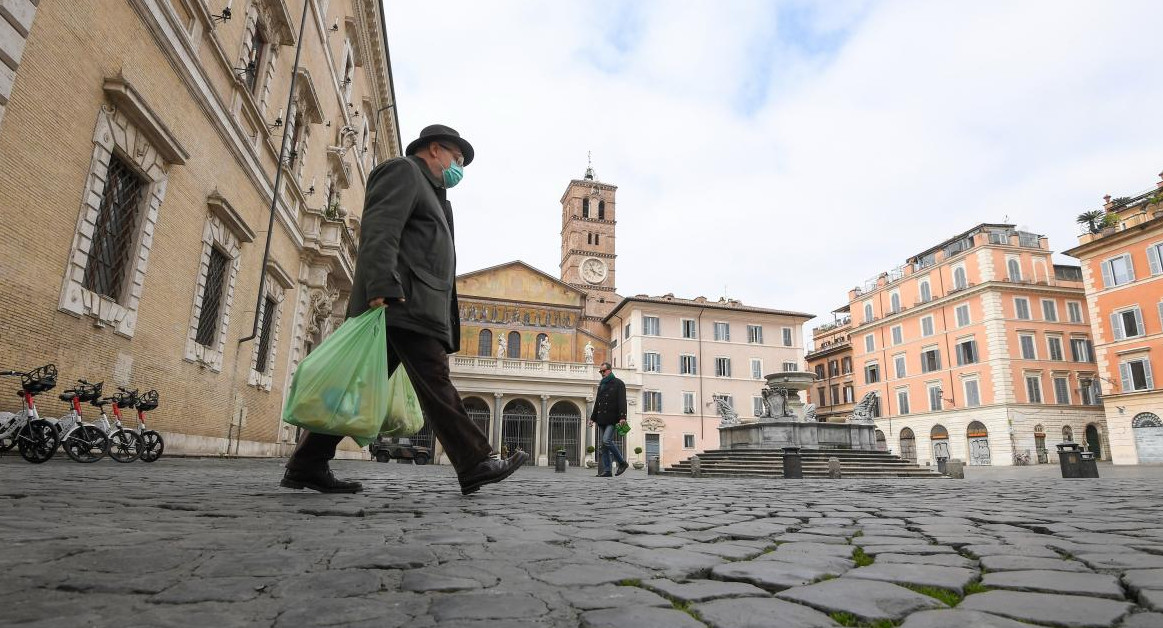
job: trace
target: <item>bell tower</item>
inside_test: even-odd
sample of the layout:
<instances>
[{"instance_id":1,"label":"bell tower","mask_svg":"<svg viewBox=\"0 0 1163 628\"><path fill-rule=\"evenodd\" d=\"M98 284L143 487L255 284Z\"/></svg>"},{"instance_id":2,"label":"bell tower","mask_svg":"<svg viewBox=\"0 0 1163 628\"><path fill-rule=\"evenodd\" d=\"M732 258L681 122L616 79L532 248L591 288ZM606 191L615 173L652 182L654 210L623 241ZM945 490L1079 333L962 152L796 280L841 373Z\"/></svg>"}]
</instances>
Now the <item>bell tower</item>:
<instances>
[{"instance_id":1,"label":"bell tower","mask_svg":"<svg viewBox=\"0 0 1163 628\"><path fill-rule=\"evenodd\" d=\"M587 293L585 315L589 322L596 322L591 330L597 333L602 326L599 320L612 310L621 298L615 294L616 262L615 243L616 209L615 194L618 187L598 180L590 163L582 179L570 181L561 199L562 213L560 273L562 281Z\"/></svg>"}]
</instances>

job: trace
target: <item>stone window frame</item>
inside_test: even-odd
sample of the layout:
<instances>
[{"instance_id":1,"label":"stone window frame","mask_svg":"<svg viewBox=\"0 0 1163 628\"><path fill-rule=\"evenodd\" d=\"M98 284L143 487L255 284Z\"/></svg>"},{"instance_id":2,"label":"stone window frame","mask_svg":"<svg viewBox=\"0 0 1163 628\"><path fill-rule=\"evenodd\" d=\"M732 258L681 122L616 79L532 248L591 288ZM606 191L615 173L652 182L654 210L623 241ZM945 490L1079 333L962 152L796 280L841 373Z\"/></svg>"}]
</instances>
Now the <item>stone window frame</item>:
<instances>
[{"instance_id":1,"label":"stone window frame","mask_svg":"<svg viewBox=\"0 0 1163 628\"><path fill-rule=\"evenodd\" d=\"M763 379L763 362L762 358L750 358L749 365L752 379Z\"/></svg>"},{"instance_id":2,"label":"stone window frame","mask_svg":"<svg viewBox=\"0 0 1163 628\"><path fill-rule=\"evenodd\" d=\"M1073 323L1086 323L1083 307L1081 302L1071 300L1065 302L1066 304L1068 322ZM1073 316L1076 311L1077 313L1077 317Z\"/></svg>"},{"instance_id":3,"label":"stone window frame","mask_svg":"<svg viewBox=\"0 0 1163 628\"><path fill-rule=\"evenodd\" d=\"M1030 303L1029 298L1020 296L1014 296L1014 312L1016 320L1032 320L1032 311L1030 308ZM1025 316L1022 316L1022 309L1019 305L1019 303L1024 303L1025 312Z\"/></svg>"},{"instance_id":4,"label":"stone window frame","mask_svg":"<svg viewBox=\"0 0 1163 628\"><path fill-rule=\"evenodd\" d=\"M103 88L108 103L99 106L92 137L93 149L74 235L65 269L58 309L79 318L92 317L96 327L112 327L116 334L128 338L134 336L154 232L167 187L169 168L184 164L189 155L154 111L130 83L119 77L105 80ZM83 284L111 158L115 154L144 179L143 204L131 251L130 275L125 293L115 300L86 289Z\"/></svg>"},{"instance_id":5,"label":"stone window frame","mask_svg":"<svg viewBox=\"0 0 1163 628\"><path fill-rule=\"evenodd\" d=\"M730 356L715 356L715 377L722 378L732 378L731 358Z\"/></svg>"},{"instance_id":6,"label":"stone window frame","mask_svg":"<svg viewBox=\"0 0 1163 628\"><path fill-rule=\"evenodd\" d=\"M203 231L203 246L199 268L199 275L195 286L184 356L185 360L210 369L214 372L221 372L223 362L225 345L233 304L236 281L241 263L242 244L254 242L255 234L225 198L216 192L207 197L208 212ZM224 293L217 326L216 341L210 346L200 344L196 339L207 280L211 253L215 247L230 260L229 275L223 287Z\"/></svg>"},{"instance_id":7,"label":"stone window frame","mask_svg":"<svg viewBox=\"0 0 1163 628\"><path fill-rule=\"evenodd\" d=\"M1042 298L1040 301L1042 312L1043 320L1047 322L1059 322L1057 300L1052 298Z\"/></svg>"},{"instance_id":8,"label":"stone window frame","mask_svg":"<svg viewBox=\"0 0 1163 628\"><path fill-rule=\"evenodd\" d=\"M935 320L933 315L926 315L920 319L921 337L930 337L935 335ZM928 333L925 332L926 326L926 320L928 323Z\"/></svg>"},{"instance_id":9,"label":"stone window frame","mask_svg":"<svg viewBox=\"0 0 1163 628\"><path fill-rule=\"evenodd\" d=\"M1039 371L1027 371L1023 373L1023 380L1025 384L1025 388L1027 399L1027 403L1035 404L1041 404L1045 403L1045 399L1044 390L1042 384L1042 373ZM1031 384L1033 382L1037 382L1037 401L1033 399Z\"/></svg>"},{"instance_id":10,"label":"stone window frame","mask_svg":"<svg viewBox=\"0 0 1163 628\"><path fill-rule=\"evenodd\" d=\"M981 394L980 381L976 374L963 375L961 379L964 403L964 407L977 407L981 406ZM976 393L972 396L969 391L970 384L973 384ZM976 400L972 399L976 396Z\"/></svg>"},{"instance_id":11,"label":"stone window frame","mask_svg":"<svg viewBox=\"0 0 1163 628\"><path fill-rule=\"evenodd\" d=\"M897 410L897 416L905 416L911 414L910 389L908 386L902 386L894 389L896 394Z\"/></svg>"},{"instance_id":12,"label":"stone window frame","mask_svg":"<svg viewBox=\"0 0 1163 628\"><path fill-rule=\"evenodd\" d=\"M971 309L969 302L965 302L955 306L955 322L959 328L965 327L970 325L973 323ZM964 321L963 323L961 314L964 310Z\"/></svg>"},{"instance_id":13,"label":"stone window frame","mask_svg":"<svg viewBox=\"0 0 1163 628\"><path fill-rule=\"evenodd\" d=\"M273 260L267 263L263 285L263 303L269 297L275 300L274 318L266 372L259 372L257 368L259 357L261 331L265 323L263 315L265 309L261 305L255 314L258 318L259 335L252 340L253 346L249 368L248 385L270 392L272 388L273 380L278 353L278 343L286 294L294 285L294 279Z\"/></svg>"}]
</instances>

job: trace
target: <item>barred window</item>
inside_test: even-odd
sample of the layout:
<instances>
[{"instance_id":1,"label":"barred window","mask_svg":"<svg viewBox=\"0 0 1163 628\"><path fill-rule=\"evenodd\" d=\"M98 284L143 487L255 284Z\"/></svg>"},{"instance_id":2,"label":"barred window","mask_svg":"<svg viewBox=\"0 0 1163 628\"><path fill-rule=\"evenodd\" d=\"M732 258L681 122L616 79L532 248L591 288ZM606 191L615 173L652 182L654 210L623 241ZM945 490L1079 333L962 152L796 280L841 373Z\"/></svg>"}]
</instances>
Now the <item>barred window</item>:
<instances>
[{"instance_id":1,"label":"barred window","mask_svg":"<svg viewBox=\"0 0 1163 628\"><path fill-rule=\"evenodd\" d=\"M132 258L131 254L137 230L139 209L146 183L118 154L112 154L108 168L105 185L94 231L83 283L84 288L117 301L121 299Z\"/></svg>"},{"instance_id":2,"label":"barred window","mask_svg":"<svg viewBox=\"0 0 1163 628\"><path fill-rule=\"evenodd\" d=\"M205 285L201 305L195 341L204 346L211 346L215 340L221 316L222 303L228 276L228 256L216 247L211 247L211 251Z\"/></svg>"},{"instance_id":3,"label":"barred window","mask_svg":"<svg viewBox=\"0 0 1163 628\"><path fill-rule=\"evenodd\" d=\"M275 321L274 318L277 306L277 301L268 295L264 300L262 324L259 336L258 355L255 370L260 373L267 373L269 365L269 358L271 351L271 343Z\"/></svg>"}]
</instances>

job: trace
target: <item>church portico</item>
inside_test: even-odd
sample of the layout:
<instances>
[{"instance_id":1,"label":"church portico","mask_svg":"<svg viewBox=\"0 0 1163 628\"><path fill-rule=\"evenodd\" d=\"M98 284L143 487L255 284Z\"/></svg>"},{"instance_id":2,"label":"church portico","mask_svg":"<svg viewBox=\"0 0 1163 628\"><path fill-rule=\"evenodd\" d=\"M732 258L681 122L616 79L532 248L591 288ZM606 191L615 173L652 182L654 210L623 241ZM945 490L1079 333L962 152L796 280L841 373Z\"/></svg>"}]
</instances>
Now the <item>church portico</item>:
<instances>
[{"instance_id":1,"label":"church portico","mask_svg":"<svg viewBox=\"0 0 1163 628\"><path fill-rule=\"evenodd\" d=\"M581 363L513 360L455 355L450 357L451 377L463 400L470 417L485 431L495 451L512 450L519 447L532 455L534 465L549 465L557 448L564 448L570 464L577 466L584 462L586 446L594 445L593 430L587 428L587 421L599 379L596 365ZM640 374L620 371L616 375L626 382L631 424L638 425L638 406L634 401L641 391ZM437 460L442 452L438 445Z\"/></svg>"}]
</instances>

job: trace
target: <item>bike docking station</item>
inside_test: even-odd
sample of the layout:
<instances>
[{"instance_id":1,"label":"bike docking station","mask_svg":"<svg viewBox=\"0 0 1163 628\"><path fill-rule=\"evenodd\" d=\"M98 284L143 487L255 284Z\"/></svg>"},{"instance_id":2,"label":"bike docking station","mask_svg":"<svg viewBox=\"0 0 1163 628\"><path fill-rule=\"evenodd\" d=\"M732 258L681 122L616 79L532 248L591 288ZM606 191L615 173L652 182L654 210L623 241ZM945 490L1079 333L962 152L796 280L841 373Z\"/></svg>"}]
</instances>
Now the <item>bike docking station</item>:
<instances>
[{"instance_id":1,"label":"bike docking station","mask_svg":"<svg viewBox=\"0 0 1163 628\"><path fill-rule=\"evenodd\" d=\"M65 390L58 398L71 405L71 409L59 418L41 418L36 406L35 397L56 387L58 374L55 365L50 364L25 372L10 370L0 372L0 377L21 377L21 388L16 394L23 400L20 412L0 412L0 453L16 447L24 459L32 463L42 463L51 459L59 447L75 462L94 463L107 455L118 462L127 463L139 460L153 462L160 458L164 450L164 441L160 433L146 428L145 413L159 407L159 396L156 390L145 392L118 387L119 393L109 397L102 397L103 382L91 383L81 378L73 388ZM136 409L138 424L136 429L123 428L121 409ZM84 422L82 403L88 403L100 410L101 418L95 423ZM106 405L112 405L115 419L112 425L105 410Z\"/></svg>"}]
</instances>

